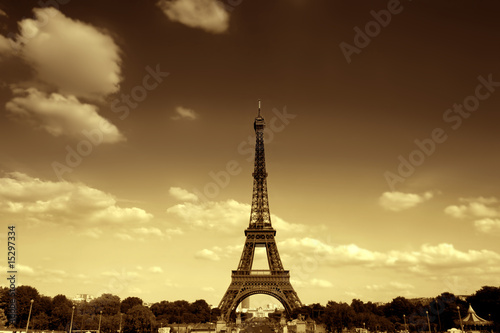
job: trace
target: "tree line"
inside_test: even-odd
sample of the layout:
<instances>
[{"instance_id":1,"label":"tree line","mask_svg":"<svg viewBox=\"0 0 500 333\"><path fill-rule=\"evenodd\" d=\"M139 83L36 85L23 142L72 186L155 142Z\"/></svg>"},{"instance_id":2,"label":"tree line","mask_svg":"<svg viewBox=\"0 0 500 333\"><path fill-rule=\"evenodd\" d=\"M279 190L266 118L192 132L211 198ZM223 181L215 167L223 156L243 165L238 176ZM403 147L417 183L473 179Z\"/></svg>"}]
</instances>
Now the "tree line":
<instances>
[{"instance_id":1,"label":"tree line","mask_svg":"<svg viewBox=\"0 0 500 333\"><path fill-rule=\"evenodd\" d=\"M351 304L340 302L329 301L325 306L314 304L296 309L292 317L301 314L325 325L329 332L340 332L344 329L365 328L373 332L381 331L394 332L407 330L411 332L429 332L429 325L432 332L443 332L451 328L460 328L459 321L459 310L462 318L466 316L469 304L472 304L474 309L479 316L494 323L493 327L484 328L485 331L493 330L499 333L500 325L500 288L485 286L464 300L451 293L446 292L434 298L412 300L401 297L397 297L390 302L382 305L378 305L371 302L365 303L358 299L353 299Z\"/></svg>"},{"instance_id":2,"label":"tree line","mask_svg":"<svg viewBox=\"0 0 500 333\"><path fill-rule=\"evenodd\" d=\"M52 297L41 295L33 286L18 286L16 290L16 321L10 327L26 328L31 302L33 300L30 322L30 329L68 331L73 316L73 330L97 330L100 322L100 328L102 333L112 333L120 329L125 333L137 333L155 332L160 327L175 323L195 323L214 322L220 314L219 309L210 307L204 299L190 303L184 300L158 302L149 307L144 306L142 299L135 297L128 297L122 300L116 295L104 294L94 300L75 303L62 294ZM457 307L463 317L466 313L470 302L479 315L494 322L494 330L498 332L500 328L500 288L485 286L464 300L450 293L443 293L437 297L425 300L414 300L398 297L386 304L380 305L370 302L365 303L358 299L353 299L351 304L340 302L330 301L324 306L318 303L305 306L294 310L291 317L296 318L300 315L314 320L319 324L324 324L329 332L340 332L344 329L365 328L371 331L382 331L393 332L407 330L411 332L427 332L429 323L433 332L443 332L452 327L458 327L456 322L459 318ZM9 288L0 288L0 327L8 326L10 299ZM277 322L282 313L277 312L269 316Z\"/></svg>"}]
</instances>

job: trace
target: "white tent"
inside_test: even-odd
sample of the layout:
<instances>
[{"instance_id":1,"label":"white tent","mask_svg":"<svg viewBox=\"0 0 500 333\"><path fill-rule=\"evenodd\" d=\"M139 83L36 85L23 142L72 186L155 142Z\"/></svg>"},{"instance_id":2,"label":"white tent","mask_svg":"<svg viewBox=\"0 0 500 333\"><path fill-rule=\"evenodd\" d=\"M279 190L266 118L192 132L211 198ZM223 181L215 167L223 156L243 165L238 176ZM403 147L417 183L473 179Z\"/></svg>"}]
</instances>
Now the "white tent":
<instances>
[{"instance_id":1,"label":"white tent","mask_svg":"<svg viewBox=\"0 0 500 333\"><path fill-rule=\"evenodd\" d=\"M462 325L467 330L477 330L478 326L481 327L488 326L492 326L493 323L478 316L469 303L469 307L467 316L462 319L461 323L456 323Z\"/></svg>"}]
</instances>

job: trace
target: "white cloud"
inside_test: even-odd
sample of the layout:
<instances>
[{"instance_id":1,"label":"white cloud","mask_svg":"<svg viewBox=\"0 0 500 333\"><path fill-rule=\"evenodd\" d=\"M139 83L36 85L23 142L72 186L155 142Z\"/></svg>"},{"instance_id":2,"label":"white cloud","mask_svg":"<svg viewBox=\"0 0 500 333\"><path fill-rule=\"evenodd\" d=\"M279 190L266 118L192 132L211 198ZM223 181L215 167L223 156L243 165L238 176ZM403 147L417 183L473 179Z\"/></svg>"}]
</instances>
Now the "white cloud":
<instances>
[{"instance_id":1,"label":"white cloud","mask_svg":"<svg viewBox=\"0 0 500 333\"><path fill-rule=\"evenodd\" d=\"M402 290L415 289L415 288L412 284L406 283L404 283L393 281L389 283L389 286L393 289Z\"/></svg>"},{"instance_id":2,"label":"white cloud","mask_svg":"<svg viewBox=\"0 0 500 333\"><path fill-rule=\"evenodd\" d=\"M248 222L250 211L250 206L246 204L240 203L234 200L229 200L220 202L211 202L193 203L187 202L173 206L167 209L168 213L177 215L183 222L188 224L195 228L197 228L227 232L234 232L237 228L240 232Z\"/></svg>"},{"instance_id":3,"label":"white cloud","mask_svg":"<svg viewBox=\"0 0 500 333\"><path fill-rule=\"evenodd\" d=\"M81 233L82 235L97 239L98 238L103 234L103 233L102 229L96 227L94 228L90 228L86 230Z\"/></svg>"},{"instance_id":4,"label":"white cloud","mask_svg":"<svg viewBox=\"0 0 500 333\"><path fill-rule=\"evenodd\" d=\"M49 268L41 266L33 267L26 265L20 264L16 264L16 269L20 276L28 277L34 281L38 282L47 283L62 283L70 277L67 271L61 269L53 268ZM8 271L8 267L0 266L1 271ZM76 275L70 275L73 277L80 278L81 274Z\"/></svg>"},{"instance_id":5,"label":"white cloud","mask_svg":"<svg viewBox=\"0 0 500 333\"><path fill-rule=\"evenodd\" d=\"M481 203L487 205L498 203L500 201L495 197L486 197L479 196L481 197L464 198L460 198L459 201L463 202L474 203Z\"/></svg>"},{"instance_id":6,"label":"white cloud","mask_svg":"<svg viewBox=\"0 0 500 333\"><path fill-rule=\"evenodd\" d=\"M242 245L236 245L232 246L230 245L222 248L217 246L212 247L211 249L204 249L199 251L195 253L194 257L198 259L202 259L206 260L217 261L221 260L222 258L226 259L231 258L229 259L234 259L241 254L243 247Z\"/></svg>"},{"instance_id":7,"label":"white cloud","mask_svg":"<svg viewBox=\"0 0 500 333\"><path fill-rule=\"evenodd\" d=\"M125 233L119 232L120 233L116 233L114 236L119 239L124 240L135 240L133 239L135 238L130 235Z\"/></svg>"},{"instance_id":8,"label":"white cloud","mask_svg":"<svg viewBox=\"0 0 500 333\"><path fill-rule=\"evenodd\" d=\"M66 17L56 9L51 7L33 9L35 19L25 19L19 22L20 32L18 39L22 44L22 52L19 53L23 59L33 67L36 73L37 79L57 88L60 93L95 99L100 99L104 96L117 92L121 81L120 56L120 50L111 37L100 31L91 25Z\"/></svg>"},{"instance_id":9,"label":"white cloud","mask_svg":"<svg viewBox=\"0 0 500 333\"><path fill-rule=\"evenodd\" d=\"M497 199L493 197L489 198L480 197L476 198L461 198L458 200L466 204L458 205L451 205L445 208L445 213L453 217L459 218L476 217L490 217L488 218L496 217L500 217L500 212L498 207L491 207L491 205L499 203Z\"/></svg>"},{"instance_id":10,"label":"white cloud","mask_svg":"<svg viewBox=\"0 0 500 333\"><path fill-rule=\"evenodd\" d=\"M135 278L139 277L139 274L137 272L133 271L128 271L124 269L122 269L121 272L117 271L118 270L111 271L107 271L101 272L101 275L109 277L113 277L118 278L124 280L131 278Z\"/></svg>"},{"instance_id":11,"label":"white cloud","mask_svg":"<svg viewBox=\"0 0 500 333\"><path fill-rule=\"evenodd\" d=\"M112 195L79 183L71 183L63 181L56 182L46 181L17 172L13 172L0 179L0 214L7 215L10 220L27 221L76 226L83 229L90 237L97 237L101 235L101 227L108 225L125 225L150 221L154 216L137 207L127 208L117 206L116 200Z\"/></svg>"},{"instance_id":12,"label":"white cloud","mask_svg":"<svg viewBox=\"0 0 500 333\"><path fill-rule=\"evenodd\" d=\"M478 231L485 233L496 234L500 233L500 219L496 219L486 218L485 219L477 220L473 223Z\"/></svg>"},{"instance_id":13,"label":"white cloud","mask_svg":"<svg viewBox=\"0 0 500 333\"><path fill-rule=\"evenodd\" d=\"M115 237L122 240L129 241L135 240L136 241L143 241L147 240L141 236L156 236L161 238L166 237L170 239L174 236L182 235L184 232L179 228L161 230L160 228L152 226L141 226L143 227L138 227L130 229L124 229L119 232L115 233L114 236Z\"/></svg>"},{"instance_id":14,"label":"white cloud","mask_svg":"<svg viewBox=\"0 0 500 333\"><path fill-rule=\"evenodd\" d=\"M190 202L186 202L175 205L167 209L167 213L173 214L180 218L180 220L194 228L201 229L218 231L228 233L240 232L248 225L251 209L251 205L242 203L235 200L229 199L228 200L216 202L217 201L198 202L194 203ZM293 233L303 233L312 230L313 228L300 224L290 223L285 221L277 216L272 214L271 219L273 226L277 229L281 231Z\"/></svg>"},{"instance_id":15,"label":"white cloud","mask_svg":"<svg viewBox=\"0 0 500 333\"><path fill-rule=\"evenodd\" d=\"M313 278L310 283L312 287L313 286L323 288L329 288L333 287L333 284L330 282L326 280L321 279Z\"/></svg>"},{"instance_id":16,"label":"white cloud","mask_svg":"<svg viewBox=\"0 0 500 333\"><path fill-rule=\"evenodd\" d=\"M474 224L475 228L480 232L494 234L498 234L500 230L500 207L498 207L499 200L494 197L484 198L486 197L479 197L475 198L461 198L458 200L464 204L447 206L444 210L445 214L449 215L455 218L466 219L475 219Z\"/></svg>"},{"instance_id":17,"label":"white cloud","mask_svg":"<svg viewBox=\"0 0 500 333\"><path fill-rule=\"evenodd\" d=\"M165 285L168 287L178 288L179 286L178 284L173 282L169 279L166 279L165 281Z\"/></svg>"},{"instance_id":18,"label":"white cloud","mask_svg":"<svg viewBox=\"0 0 500 333\"><path fill-rule=\"evenodd\" d=\"M143 290L137 287L132 286L127 288L128 292L128 293L133 294L142 294L143 292Z\"/></svg>"},{"instance_id":19,"label":"white cloud","mask_svg":"<svg viewBox=\"0 0 500 333\"><path fill-rule=\"evenodd\" d=\"M467 207L463 205L459 206L453 205L445 208L444 212L449 215L456 218L464 218L467 216L466 211L467 213Z\"/></svg>"},{"instance_id":20,"label":"white cloud","mask_svg":"<svg viewBox=\"0 0 500 333\"><path fill-rule=\"evenodd\" d=\"M410 193L405 193L395 191L391 192L384 192L379 199L379 204L387 210L395 211L400 211L414 207L419 204L431 199L433 196L433 192L426 192L422 195Z\"/></svg>"},{"instance_id":21,"label":"white cloud","mask_svg":"<svg viewBox=\"0 0 500 333\"><path fill-rule=\"evenodd\" d=\"M185 233L179 228L175 228L173 229L165 229L165 234L171 237L172 236L177 236L182 235Z\"/></svg>"},{"instance_id":22,"label":"white cloud","mask_svg":"<svg viewBox=\"0 0 500 333\"><path fill-rule=\"evenodd\" d=\"M306 263L310 265L318 264L336 267L354 265L372 268L389 269L394 269L421 275L431 276L435 275L442 276L456 272L460 272L465 275L470 274L498 274L500 270L500 253L488 250L476 250L460 251L451 244L443 243L436 245L423 244L419 250L413 251L406 251L394 250L386 252L373 251L361 248L355 244L343 245L335 245L327 244L319 240L310 238L291 238L278 243L280 254L287 257L291 264L298 267Z\"/></svg>"},{"instance_id":23,"label":"white cloud","mask_svg":"<svg viewBox=\"0 0 500 333\"><path fill-rule=\"evenodd\" d=\"M398 282L393 280L392 282L384 284L374 284L365 286L366 289L371 291L380 292L390 295L394 295L396 293L400 295L408 297L414 294L410 291L416 288L411 284Z\"/></svg>"},{"instance_id":24,"label":"white cloud","mask_svg":"<svg viewBox=\"0 0 500 333\"><path fill-rule=\"evenodd\" d=\"M16 268L19 273L22 274L33 275L35 272L33 268L29 266L21 264L16 264Z\"/></svg>"},{"instance_id":25,"label":"white cloud","mask_svg":"<svg viewBox=\"0 0 500 333\"><path fill-rule=\"evenodd\" d=\"M139 228L135 228L134 227L133 232L141 235L150 235L163 236L163 235L162 231L158 228L154 227L141 227Z\"/></svg>"},{"instance_id":26,"label":"white cloud","mask_svg":"<svg viewBox=\"0 0 500 333\"><path fill-rule=\"evenodd\" d=\"M218 255L213 251L208 249L204 249L195 253L195 258L200 259L215 261L219 261L220 259L219 255Z\"/></svg>"},{"instance_id":27,"label":"white cloud","mask_svg":"<svg viewBox=\"0 0 500 333\"><path fill-rule=\"evenodd\" d=\"M81 97L103 103L106 96L118 92L121 79L121 67L120 50L109 35L89 24L68 18L56 9L51 7L33 9L35 19L24 19L18 23L20 32L12 40L0 35L0 54L20 57L34 75L30 81L11 83L11 88L15 96L11 101L6 104L6 109L19 118L45 130L55 136L65 135L78 138L84 138L82 131L98 130L104 143L114 143L123 141L124 137L116 127L97 114L98 106L80 102Z\"/></svg>"},{"instance_id":28,"label":"white cloud","mask_svg":"<svg viewBox=\"0 0 500 333\"><path fill-rule=\"evenodd\" d=\"M149 270L150 272L155 273L162 273L163 271L163 269L161 267L157 266L152 266L154 267L150 267Z\"/></svg>"},{"instance_id":29,"label":"white cloud","mask_svg":"<svg viewBox=\"0 0 500 333\"><path fill-rule=\"evenodd\" d=\"M170 187L169 192L170 195L175 198L181 201L196 201L199 199L198 198L195 194L188 191L184 189L177 187Z\"/></svg>"},{"instance_id":30,"label":"white cloud","mask_svg":"<svg viewBox=\"0 0 500 333\"><path fill-rule=\"evenodd\" d=\"M221 2L216 0L175 0L171 1L163 0L159 0L158 5L164 13L171 21L178 22L193 28L200 28L208 32L215 33L223 33L228 29L229 23L229 16Z\"/></svg>"},{"instance_id":31,"label":"white cloud","mask_svg":"<svg viewBox=\"0 0 500 333\"><path fill-rule=\"evenodd\" d=\"M182 119L194 120L198 118L198 116L196 112L190 109L185 108L181 106L177 106L179 107L176 107L176 115L171 117L171 119L177 120Z\"/></svg>"},{"instance_id":32,"label":"white cloud","mask_svg":"<svg viewBox=\"0 0 500 333\"><path fill-rule=\"evenodd\" d=\"M15 89L14 91L18 96L6 103L5 108L18 119L26 121L46 131L54 136L64 135L81 139L88 139L89 136L99 138L102 143L113 143L124 141L124 137L115 126L97 113L98 108L94 105L81 103L75 96L65 96L55 93L48 95L33 88L26 89Z\"/></svg>"}]
</instances>

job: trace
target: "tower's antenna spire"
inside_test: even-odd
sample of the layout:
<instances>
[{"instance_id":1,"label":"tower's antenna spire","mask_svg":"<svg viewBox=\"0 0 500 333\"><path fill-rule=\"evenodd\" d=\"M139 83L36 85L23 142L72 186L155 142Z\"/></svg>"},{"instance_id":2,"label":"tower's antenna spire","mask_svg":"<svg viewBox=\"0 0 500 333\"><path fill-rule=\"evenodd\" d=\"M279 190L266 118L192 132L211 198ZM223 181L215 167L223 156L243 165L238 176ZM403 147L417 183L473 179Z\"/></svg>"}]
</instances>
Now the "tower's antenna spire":
<instances>
[{"instance_id":1,"label":"tower's antenna spire","mask_svg":"<svg viewBox=\"0 0 500 333\"><path fill-rule=\"evenodd\" d=\"M258 103L258 117L261 117L261 101L259 98Z\"/></svg>"}]
</instances>

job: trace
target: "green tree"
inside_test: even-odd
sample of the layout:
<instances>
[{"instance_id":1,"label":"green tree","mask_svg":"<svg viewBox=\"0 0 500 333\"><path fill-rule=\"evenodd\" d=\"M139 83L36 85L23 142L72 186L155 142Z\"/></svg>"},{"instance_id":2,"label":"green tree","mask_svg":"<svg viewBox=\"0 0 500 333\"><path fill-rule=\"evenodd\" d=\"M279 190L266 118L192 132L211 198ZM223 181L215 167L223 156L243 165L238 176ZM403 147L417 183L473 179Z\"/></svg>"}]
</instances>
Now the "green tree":
<instances>
[{"instance_id":1,"label":"green tree","mask_svg":"<svg viewBox=\"0 0 500 333\"><path fill-rule=\"evenodd\" d=\"M44 312L40 312L32 317L30 321L30 329L44 330L49 329L50 321L50 319L48 315Z\"/></svg>"},{"instance_id":2,"label":"green tree","mask_svg":"<svg viewBox=\"0 0 500 333\"><path fill-rule=\"evenodd\" d=\"M31 300L33 300L32 313L33 316L39 312L40 306L40 296L38 292L34 287L28 286L20 286L16 288L17 312L18 315L17 320L17 327L24 327L26 326L29 313L31 305Z\"/></svg>"},{"instance_id":3,"label":"green tree","mask_svg":"<svg viewBox=\"0 0 500 333\"><path fill-rule=\"evenodd\" d=\"M338 303L331 301L330 300L325 308L325 323L328 330L332 332L341 332L344 327L349 328L353 327L354 320L355 314L354 310L347 304L342 302Z\"/></svg>"},{"instance_id":4,"label":"green tree","mask_svg":"<svg viewBox=\"0 0 500 333\"><path fill-rule=\"evenodd\" d=\"M208 322L208 321L210 317L210 307L205 300L196 300L196 301L190 304L188 308L189 314L190 312L193 316L192 317L192 321L189 322L197 323Z\"/></svg>"},{"instance_id":5,"label":"green tree","mask_svg":"<svg viewBox=\"0 0 500 333\"><path fill-rule=\"evenodd\" d=\"M110 294L102 294L101 296L95 299L88 303L92 314L98 314L101 310L103 313L103 315L114 315L120 312L120 297Z\"/></svg>"},{"instance_id":6,"label":"green tree","mask_svg":"<svg viewBox=\"0 0 500 333\"><path fill-rule=\"evenodd\" d=\"M364 302L358 299L353 299L351 303L351 308L357 313L362 313L366 312Z\"/></svg>"},{"instance_id":7,"label":"green tree","mask_svg":"<svg viewBox=\"0 0 500 333\"><path fill-rule=\"evenodd\" d=\"M211 311L209 318L210 321L213 322L217 321L218 317L221 315L221 311L218 307L216 308L212 308Z\"/></svg>"},{"instance_id":8,"label":"green tree","mask_svg":"<svg viewBox=\"0 0 500 333\"><path fill-rule=\"evenodd\" d=\"M68 326L71 319L72 308L73 304L66 296L62 295L56 295L52 300L52 311L50 317L50 329L55 330L64 330Z\"/></svg>"},{"instance_id":9,"label":"green tree","mask_svg":"<svg viewBox=\"0 0 500 333\"><path fill-rule=\"evenodd\" d=\"M405 317L407 321L416 311L416 306L407 299L403 297L396 297L389 303L383 306L382 307L382 312L384 316L394 324L396 329L401 330L405 329L404 325ZM408 330L408 325L406 327Z\"/></svg>"},{"instance_id":10,"label":"green tree","mask_svg":"<svg viewBox=\"0 0 500 333\"><path fill-rule=\"evenodd\" d=\"M106 333L114 333L118 331L120 323L120 314L116 314L112 316L102 316L101 327L101 332ZM96 320L96 330L98 326L98 315L95 316Z\"/></svg>"},{"instance_id":11,"label":"green tree","mask_svg":"<svg viewBox=\"0 0 500 333\"><path fill-rule=\"evenodd\" d=\"M141 305L143 304L143 300L141 298L137 297L127 297L121 302L120 307L120 312L123 313L127 313L129 309L130 309L136 305Z\"/></svg>"},{"instance_id":12,"label":"green tree","mask_svg":"<svg viewBox=\"0 0 500 333\"><path fill-rule=\"evenodd\" d=\"M123 331L124 329L124 333L139 333L152 332L152 328L156 327L156 322L155 317L151 310L141 305L136 305L128 311L125 317Z\"/></svg>"}]
</instances>

